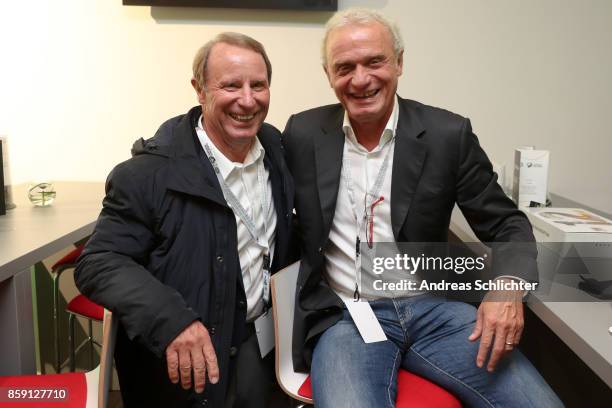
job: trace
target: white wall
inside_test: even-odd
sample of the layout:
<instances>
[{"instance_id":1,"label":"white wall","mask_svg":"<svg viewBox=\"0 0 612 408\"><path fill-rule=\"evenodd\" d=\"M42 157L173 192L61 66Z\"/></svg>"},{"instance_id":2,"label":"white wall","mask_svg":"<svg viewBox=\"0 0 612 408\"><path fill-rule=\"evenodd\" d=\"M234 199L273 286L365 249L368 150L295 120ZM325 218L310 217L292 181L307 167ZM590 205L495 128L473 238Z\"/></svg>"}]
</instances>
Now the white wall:
<instances>
[{"instance_id":1,"label":"white wall","mask_svg":"<svg viewBox=\"0 0 612 408\"><path fill-rule=\"evenodd\" d=\"M114 164L129 157L130 144L138 137L150 137L161 122L197 103L189 83L191 59L197 48L216 33L226 30L240 31L259 39L267 48L273 64L272 101L268 121L282 129L291 112L334 101L319 64L319 45L327 13L310 13L135 7L121 6L121 0L0 0L0 134L9 134L13 183L39 179L72 180L103 180ZM399 91L400 95L442 107L470 117L479 138L492 159L510 167L514 147L527 144L551 150L550 190L608 212L612 212L612 145L609 127L612 115L612 2L607 0L422 0L340 0L340 7L359 5L378 8L398 21L406 43L405 68Z\"/></svg>"}]
</instances>

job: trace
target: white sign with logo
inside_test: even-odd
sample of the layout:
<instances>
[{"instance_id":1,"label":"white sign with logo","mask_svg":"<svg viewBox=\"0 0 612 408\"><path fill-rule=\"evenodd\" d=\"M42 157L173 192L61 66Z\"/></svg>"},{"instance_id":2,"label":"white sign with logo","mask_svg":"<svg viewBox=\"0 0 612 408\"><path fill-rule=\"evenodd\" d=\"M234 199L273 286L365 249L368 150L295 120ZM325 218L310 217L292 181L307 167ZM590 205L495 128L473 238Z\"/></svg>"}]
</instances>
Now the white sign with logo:
<instances>
[{"instance_id":1,"label":"white sign with logo","mask_svg":"<svg viewBox=\"0 0 612 408\"><path fill-rule=\"evenodd\" d=\"M513 182L512 197L519 206L529 206L531 201L545 205L546 201L547 191L548 172L550 152L546 150L536 150L532 147L522 147L515 150L514 174Z\"/></svg>"}]
</instances>

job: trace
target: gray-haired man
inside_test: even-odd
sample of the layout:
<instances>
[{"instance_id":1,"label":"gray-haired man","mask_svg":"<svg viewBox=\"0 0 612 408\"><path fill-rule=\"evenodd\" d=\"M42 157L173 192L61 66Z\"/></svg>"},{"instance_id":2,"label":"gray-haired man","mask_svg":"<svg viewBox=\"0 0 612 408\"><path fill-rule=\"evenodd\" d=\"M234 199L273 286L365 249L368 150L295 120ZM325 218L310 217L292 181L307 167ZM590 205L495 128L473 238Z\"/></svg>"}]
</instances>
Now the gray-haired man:
<instances>
[{"instance_id":1,"label":"gray-haired man","mask_svg":"<svg viewBox=\"0 0 612 408\"><path fill-rule=\"evenodd\" d=\"M338 407L395 407L397 372L401 366L446 388L469 407L556 407L562 404L526 358L513 348L519 341L523 330L522 291L504 292L507 301L483 302L477 310L469 304L442 300L427 293L395 298L368 293L361 284L360 243L381 242L446 242L452 208L457 203L480 239L486 242L499 241L534 242L529 222L497 185L491 165L472 132L469 120L449 112L396 96L398 80L403 68L403 45L397 29L376 11L350 9L336 14L328 23L323 47L324 71L341 104L315 108L290 117L283 138L296 187L295 208L301 229L302 261L299 278L294 331L294 357L297 369L311 369L314 400L317 408ZM496 277L501 280L533 279L534 252L519 253L509 272ZM355 324L361 320L370 325L373 314L387 337L385 341L365 343ZM353 297L368 300L365 307L353 307Z\"/></svg>"}]
</instances>

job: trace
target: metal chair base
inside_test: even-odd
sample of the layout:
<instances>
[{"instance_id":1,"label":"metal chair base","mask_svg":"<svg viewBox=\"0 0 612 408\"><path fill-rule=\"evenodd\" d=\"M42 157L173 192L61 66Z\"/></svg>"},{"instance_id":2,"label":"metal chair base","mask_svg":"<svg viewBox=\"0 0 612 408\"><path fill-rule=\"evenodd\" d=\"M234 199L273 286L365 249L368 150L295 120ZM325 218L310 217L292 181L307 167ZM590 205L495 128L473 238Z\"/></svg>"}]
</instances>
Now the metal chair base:
<instances>
[{"instance_id":1,"label":"metal chair base","mask_svg":"<svg viewBox=\"0 0 612 408\"><path fill-rule=\"evenodd\" d=\"M69 368L70 372L74 372L76 369L76 355L87 343L89 346L89 355L90 369L93 369L94 365L94 346L101 346L93 337L93 322L89 317L78 315L69 311L69 343L70 347L69 362ZM75 339L76 335L75 328L75 323L76 317L81 317L88 320L88 337L75 348Z\"/></svg>"}]
</instances>

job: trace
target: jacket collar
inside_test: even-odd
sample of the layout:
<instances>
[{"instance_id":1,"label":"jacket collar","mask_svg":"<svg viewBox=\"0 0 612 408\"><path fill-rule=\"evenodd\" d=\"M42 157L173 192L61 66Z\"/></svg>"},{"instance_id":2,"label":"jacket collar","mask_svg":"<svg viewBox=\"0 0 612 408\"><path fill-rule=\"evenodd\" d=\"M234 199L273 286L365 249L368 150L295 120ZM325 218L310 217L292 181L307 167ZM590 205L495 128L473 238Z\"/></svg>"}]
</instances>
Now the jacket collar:
<instances>
[{"instance_id":1,"label":"jacket collar","mask_svg":"<svg viewBox=\"0 0 612 408\"><path fill-rule=\"evenodd\" d=\"M170 145L168 189L213 201L223 206L227 206L214 171L208 160L203 160L203 151L196 143L197 137L195 133L195 128L202 108L198 106L193 108L186 114L178 118L176 123L171 124L164 134L159 135L159 138L165 138L170 132Z\"/></svg>"},{"instance_id":2,"label":"jacket collar","mask_svg":"<svg viewBox=\"0 0 612 408\"><path fill-rule=\"evenodd\" d=\"M425 129L418 117L415 110L410 101L399 98L400 105L392 171L391 200L391 218L394 237L398 241L400 230L404 223L420 178L427 154L426 143L422 139L426 133Z\"/></svg>"},{"instance_id":3,"label":"jacket collar","mask_svg":"<svg viewBox=\"0 0 612 408\"><path fill-rule=\"evenodd\" d=\"M416 114L415 110L408 101L398 97L399 109L399 115L396 135L392 175L391 196L391 217L393 233L397 241L402 226L408 213L427 153L426 145L421 139L425 133L425 129ZM341 176L342 158L345 139L343 130L344 110L339 104L322 126L322 134L314 138L315 152L316 177L324 229L324 236L328 238L335 211Z\"/></svg>"},{"instance_id":4,"label":"jacket collar","mask_svg":"<svg viewBox=\"0 0 612 408\"><path fill-rule=\"evenodd\" d=\"M315 156L316 178L321 211L323 219L324 237L328 237L333 219L340 184L343 150L345 141L345 137L342 127L344 115L344 109L339 104L322 127L322 134L315 136L314 140Z\"/></svg>"},{"instance_id":5,"label":"jacket collar","mask_svg":"<svg viewBox=\"0 0 612 408\"><path fill-rule=\"evenodd\" d=\"M199 142L195 130L199 118L201 114L201 106L196 106L186 114L166 122L160 129L154 138L160 144L167 144L169 163L168 189L175 191L210 200L227 208L227 203L224 197L216 175ZM279 148L275 147L273 138L267 138L261 130L257 137L265 151L264 164L270 172L271 176L278 177L281 189L272 191L275 201L277 212L281 210L279 204L283 203L287 208L292 208L292 188L287 174L282 174L281 167L286 170L283 164L284 159ZM278 201L284 196L286 202Z\"/></svg>"}]
</instances>

